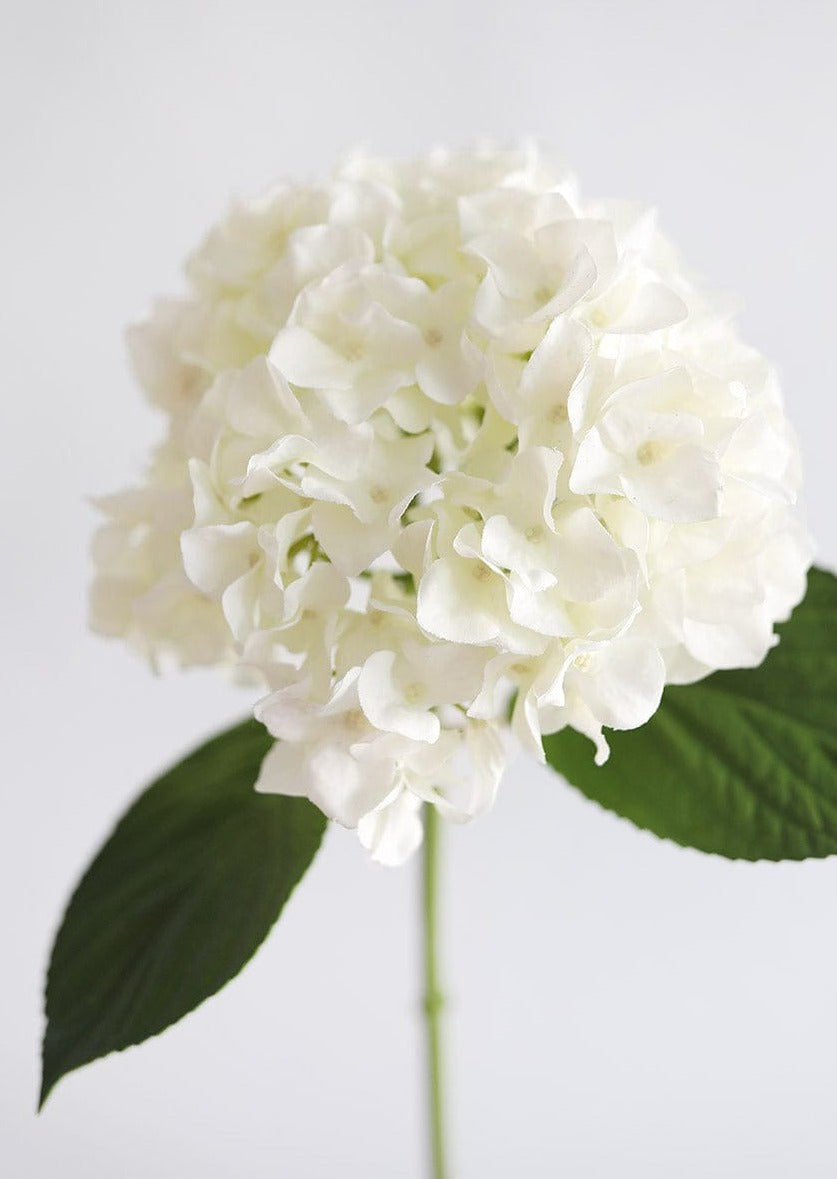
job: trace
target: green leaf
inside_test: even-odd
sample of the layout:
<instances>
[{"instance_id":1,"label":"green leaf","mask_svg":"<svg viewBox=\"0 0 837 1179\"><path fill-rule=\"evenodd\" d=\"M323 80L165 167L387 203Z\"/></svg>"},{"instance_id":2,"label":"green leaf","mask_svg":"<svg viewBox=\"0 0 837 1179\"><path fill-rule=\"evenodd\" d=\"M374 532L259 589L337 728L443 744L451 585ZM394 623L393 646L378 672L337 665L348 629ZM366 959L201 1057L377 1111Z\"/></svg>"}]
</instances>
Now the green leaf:
<instances>
[{"instance_id":1,"label":"green leaf","mask_svg":"<svg viewBox=\"0 0 837 1179\"><path fill-rule=\"evenodd\" d=\"M807 596L788 622L779 627L780 641L758 669L719 672L696 684L667 688L660 708L648 724L634 731L608 733L612 754L606 766L595 767L588 739L569 729L544 740L547 761L588 797L658 835L707 852L749 860L793 860L837 854L837 577L814 568L809 575Z\"/></svg>"},{"instance_id":2,"label":"green leaf","mask_svg":"<svg viewBox=\"0 0 837 1179\"><path fill-rule=\"evenodd\" d=\"M164 1030L214 993L239 972L263 941L320 844L326 821L321 812L305 799L255 793L253 789L259 766L272 741L263 726L250 719L208 741L148 788L125 814L86 872L69 904L53 948L47 983L41 1106L57 1081L66 1073L108 1053L138 1043Z\"/></svg>"}]
</instances>

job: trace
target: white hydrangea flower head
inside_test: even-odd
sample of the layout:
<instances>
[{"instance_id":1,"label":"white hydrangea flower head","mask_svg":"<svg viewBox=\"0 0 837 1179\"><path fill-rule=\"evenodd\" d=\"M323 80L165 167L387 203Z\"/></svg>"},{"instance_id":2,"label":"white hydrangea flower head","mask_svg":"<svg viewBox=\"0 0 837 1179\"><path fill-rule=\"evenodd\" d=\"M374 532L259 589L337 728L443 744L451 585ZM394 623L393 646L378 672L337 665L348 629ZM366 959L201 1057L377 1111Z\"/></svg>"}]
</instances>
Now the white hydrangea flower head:
<instances>
[{"instance_id":1,"label":"white hydrangea flower head","mask_svg":"<svg viewBox=\"0 0 837 1179\"><path fill-rule=\"evenodd\" d=\"M96 630L125 637L154 661L229 665L264 686L255 714L278 740L262 765L258 789L307 796L334 820L354 829L378 861L399 864L420 844L423 802L462 822L492 806L509 746L505 732L542 760L542 736L570 725L592 739L599 764L609 755L604 730L640 727L655 713L666 683L689 683L721 668L756 666L775 641L774 628L802 598L811 553L795 510L800 465L774 373L760 355L740 342L725 305L698 288L646 209L581 199L574 179L534 146L514 150L438 151L412 161L351 158L323 183L280 186L258 200L238 204L188 260L188 295L156 304L149 319L128 334L135 371L149 398L167 416L168 432L142 487L101 501L107 519L95 542L92 617Z\"/></svg>"}]
</instances>

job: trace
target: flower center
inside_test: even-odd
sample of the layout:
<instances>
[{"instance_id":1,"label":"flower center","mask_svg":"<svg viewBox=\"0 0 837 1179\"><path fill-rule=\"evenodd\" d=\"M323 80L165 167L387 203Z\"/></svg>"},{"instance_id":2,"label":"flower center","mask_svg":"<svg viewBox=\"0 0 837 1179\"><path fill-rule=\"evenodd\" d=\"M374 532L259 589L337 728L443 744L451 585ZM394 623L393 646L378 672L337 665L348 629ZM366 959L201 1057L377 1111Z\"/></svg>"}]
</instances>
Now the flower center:
<instances>
[{"instance_id":1,"label":"flower center","mask_svg":"<svg viewBox=\"0 0 837 1179\"><path fill-rule=\"evenodd\" d=\"M371 487L369 493L369 497L372 502L379 505L385 503L388 498L388 492L386 488L381 485L376 484Z\"/></svg>"},{"instance_id":2,"label":"flower center","mask_svg":"<svg viewBox=\"0 0 837 1179\"><path fill-rule=\"evenodd\" d=\"M357 709L353 709L343 714L343 719L342 723L344 731L349 738L359 736L365 732L367 724L365 716L361 710Z\"/></svg>"},{"instance_id":3,"label":"flower center","mask_svg":"<svg viewBox=\"0 0 837 1179\"><path fill-rule=\"evenodd\" d=\"M418 705L424 700L426 692L424 684L415 680L407 686L404 692L405 701L412 705Z\"/></svg>"},{"instance_id":4,"label":"flower center","mask_svg":"<svg viewBox=\"0 0 837 1179\"><path fill-rule=\"evenodd\" d=\"M657 462L661 457L664 449L663 444L658 441L650 440L641 444L637 450L636 455L637 461L643 466L648 466Z\"/></svg>"},{"instance_id":5,"label":"flower center","mask_svg":"<svg viewBox=\"0 0 837 1179\"><path fill-rule=\"evenodd\" d=\"M548 414L548 420L554 424L559 424L568 421L568 408L566 404L562 402L558 402L552 406Z\"/></svg>"},{"instance_id":6,"label":"flower center","mask_svg":"<svg viewBox=\"0 0 837 1179\"><path fill-rule=\"evenodd\" d=\"M472 569L472 576L479 582L486 582L490 579L491 571L487 565L480 561L476 561Z\"/></svg>"},{"instance_id":7,"label":"flower center","mask_svg":"<svg viewBox=\"0 0 837 1179\"><path fill-rule=\"evenodd\" d=\"M434 348L438 346L443 342L444 338L442 331L437 327L431 327L424 332L424 340L429 347Z\"/></svg>"},{"instance_id":8,"label":"flower center","mask_svg":"<svg viewBox=\"0 0 837 1179\"><path fill-rule=\"evenodd\" d=\"M538 543L544 538L544 528L540 525L534 525L526 528L524 535L526 540L533 543Z\"/></svg>"},{"instance_id":9,"label":"flower center","mask_svg":"<svg viewBox=\"0 0 837 1179\"><path fill-rule=\"evenodd\" d=\"M351 363L358 362L363 358L364 350L362 343L358 341L350 341L343 346L342 353L345 359Z\"/></svg>"}]
</instances>

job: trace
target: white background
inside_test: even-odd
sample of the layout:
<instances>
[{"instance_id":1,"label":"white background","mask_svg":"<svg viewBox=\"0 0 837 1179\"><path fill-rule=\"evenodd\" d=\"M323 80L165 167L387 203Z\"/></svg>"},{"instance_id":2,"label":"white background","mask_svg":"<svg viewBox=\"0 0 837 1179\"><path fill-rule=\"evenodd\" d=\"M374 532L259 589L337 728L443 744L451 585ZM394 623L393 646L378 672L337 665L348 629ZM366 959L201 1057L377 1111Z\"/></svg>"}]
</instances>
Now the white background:
<instances>
[{"instance_id":1,"label":"white background","mask_svg":"<svg viewBox=\"0 0 837 1179\"><path fill-rule=\"evenodd\" d=\"M2 333L3 772L0 1162L11 1179L228 1179L423 1176L414 865L392 872L369 865L352 837L337 829L264 950L237 981L163 1037L70 1076L35 1119L41 975L67 890L138 786L199 738L245 711L248 701L208 673L156 681L120 647L85 634L86 550L94 519L83 498L134 480L159 425L129 382L120 332L155 292L178 290L178 262L234 193L253 193L278 176L317 173L358 140L383 153L536 133L575 163L587 193L652 200L687 257L714 286L743 292L745 335L777 360L806 455L810 516L823 562L835 565L835 53L837 5L817 2L492 0L219 2L4 0L0 38ZM455 1179L750 1179L832 1179L837 1172L837 862L771 866L735 865L667 845L592 807L549 773L517 763L491 816L447 838L445 953L453 1010L448 1024Z\"/></svg>"}]
</instances>

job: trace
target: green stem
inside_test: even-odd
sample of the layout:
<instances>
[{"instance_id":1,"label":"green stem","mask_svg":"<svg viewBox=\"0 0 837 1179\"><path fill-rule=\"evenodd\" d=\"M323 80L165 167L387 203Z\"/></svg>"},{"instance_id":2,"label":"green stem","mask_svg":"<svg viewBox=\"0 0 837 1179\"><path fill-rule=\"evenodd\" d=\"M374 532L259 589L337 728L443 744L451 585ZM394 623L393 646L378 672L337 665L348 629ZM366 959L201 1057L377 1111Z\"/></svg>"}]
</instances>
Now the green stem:
<instances>
[{"instance_id":1,"label":"green stem","mask_svg":"<svg viewBox=\"0 0 837 1179\"><path fill-rule=\"evenodd\" d=\"M439 985L438 970L438 889L439 827L438 812L432 804L425 804L424 829L422 899L424 946L424 1007L426 1038L431 1174L433 1179L446 1179L446 1170L444 1152L444 1102L443 1097L440 1019L444 1001Z\"/></svg>"}]
</instances>

